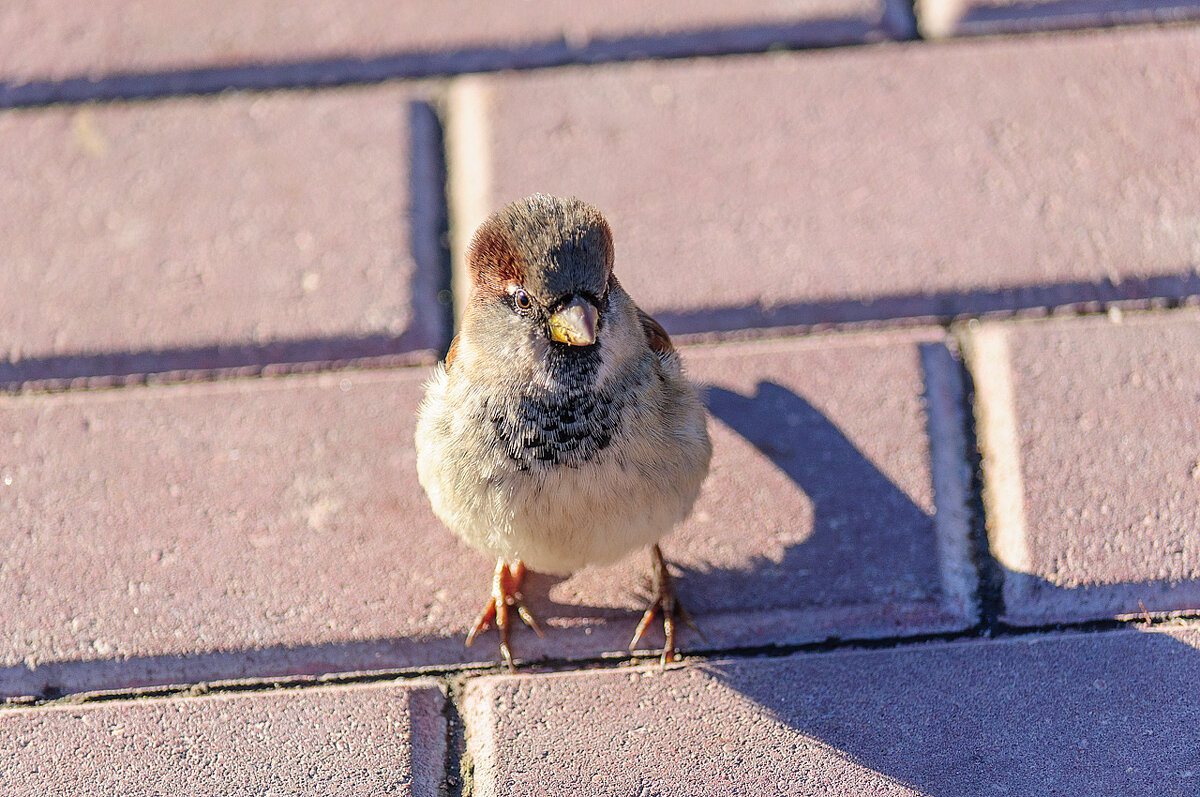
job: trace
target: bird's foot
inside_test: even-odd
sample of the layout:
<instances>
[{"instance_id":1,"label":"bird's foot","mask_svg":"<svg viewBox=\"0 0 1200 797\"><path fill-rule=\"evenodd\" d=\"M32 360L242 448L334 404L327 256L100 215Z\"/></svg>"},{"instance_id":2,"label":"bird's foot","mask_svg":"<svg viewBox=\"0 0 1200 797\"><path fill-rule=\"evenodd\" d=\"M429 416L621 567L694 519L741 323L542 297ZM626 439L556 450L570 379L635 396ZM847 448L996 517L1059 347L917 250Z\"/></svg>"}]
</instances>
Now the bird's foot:
<instances>
[{"instance_id":1,"label":"bird's foot","mask_svg":"<svg viewBox=\"0 0 1200 797\"><path fill-rule=\"evenodd\" d=\"M524 564L520 560L510 565L503 559L499 559L496 566L491 595L479 619L468 635L465 644L470 647L477 635L494 623L500 635L500 652L510 670L515 670L509 639L511 624L511 612L515 610L518 616L537 633L539 637L545 636L536 621L524 604L520 590L526 571Z\"/></svg>"},{"instance_id":2,"label":"bird's foot","mask_svg":"<svg viewBox=\"0 0 1200 797\"><path fill-rule=\"evenodd\" d=\"M631 651L636 648L657 614L661 613L665 639L660 661L662 667L676 660L675 629L675 618L681 619L687 626L703 636L676 596L673 581L660 548L656 543L651 549L652 563L654 573L655 593L637 626L629 647Z\"/></svg>"}]
</instances>

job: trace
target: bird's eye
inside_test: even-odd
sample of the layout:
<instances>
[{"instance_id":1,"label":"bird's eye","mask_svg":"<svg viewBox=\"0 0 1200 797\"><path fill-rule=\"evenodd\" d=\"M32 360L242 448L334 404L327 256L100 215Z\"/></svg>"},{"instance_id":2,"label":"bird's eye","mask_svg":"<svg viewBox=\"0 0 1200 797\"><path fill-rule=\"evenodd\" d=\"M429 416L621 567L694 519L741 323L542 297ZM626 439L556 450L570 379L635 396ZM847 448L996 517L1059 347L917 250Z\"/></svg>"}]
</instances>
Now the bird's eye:
<instances>
[{"instance_id":1,"label":"bird's eye","mask_svg":"<svg viewBox=\"0 0 1200 797\"><path fill-rule=\"evenodd\" d=\"M526 292L523 290L517 289L513 295L516 306L521 310L529 310L532 306L532 301Z\"/></svg>"}]
</instances>

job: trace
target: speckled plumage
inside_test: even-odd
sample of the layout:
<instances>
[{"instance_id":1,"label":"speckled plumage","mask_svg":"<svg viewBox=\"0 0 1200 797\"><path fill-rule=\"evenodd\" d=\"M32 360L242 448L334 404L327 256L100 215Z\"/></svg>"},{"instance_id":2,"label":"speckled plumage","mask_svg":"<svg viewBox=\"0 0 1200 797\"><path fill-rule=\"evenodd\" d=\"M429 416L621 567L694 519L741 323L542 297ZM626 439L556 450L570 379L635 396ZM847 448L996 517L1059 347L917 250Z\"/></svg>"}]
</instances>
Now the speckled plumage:
<instances>
[{"instance_id":1,"label":"speckled plumage","mask_svg":"<svg viewBox=\"0 0 1200 797\"><path fill-rule=\"evenodd\" d=\"M483 552L547 573L566 574L585 566L606 564L658 540L689 514L708 469L711 450L703 407L662 329L638 309L612 274L613 254L609 227L597 210L579 201L537 196L508 206L489 218L476 234L470 254L472 290L461 331L445 364L431 378L417 426L418 474L438 516L464 541ZM574 296L582 297L598 309L595 344L575 347L550 340L545 327L550 313ZM523 312L513 298L518 290L527 293L532 309Z\"/></svg>"}]
</instances>

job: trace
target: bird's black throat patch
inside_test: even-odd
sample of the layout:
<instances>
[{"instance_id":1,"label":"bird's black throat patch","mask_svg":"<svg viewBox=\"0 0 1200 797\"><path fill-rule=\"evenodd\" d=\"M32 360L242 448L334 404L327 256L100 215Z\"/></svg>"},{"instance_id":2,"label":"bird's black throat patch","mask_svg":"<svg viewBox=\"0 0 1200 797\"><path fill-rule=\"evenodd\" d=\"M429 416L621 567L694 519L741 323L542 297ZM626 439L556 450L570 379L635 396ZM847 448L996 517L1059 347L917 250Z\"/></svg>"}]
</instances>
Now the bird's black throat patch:
<instances>
[{"instance_id":1,"label":"bird's black throat patch","mask_svg":"<svg viewBox=\"0 0 1200 797\"><path fill-rule=\"evenodd\" d=\"M576 467L592 460L610 444L617 429L626 398L622 386L598 388L596 382L600 361L599 346L581 348L555 345L549 350L545 364L556 390L534 385L518 396L505 400L488 399L485 405L497 442L522 470L561 466Z\"/></svg>"}]
</instances>

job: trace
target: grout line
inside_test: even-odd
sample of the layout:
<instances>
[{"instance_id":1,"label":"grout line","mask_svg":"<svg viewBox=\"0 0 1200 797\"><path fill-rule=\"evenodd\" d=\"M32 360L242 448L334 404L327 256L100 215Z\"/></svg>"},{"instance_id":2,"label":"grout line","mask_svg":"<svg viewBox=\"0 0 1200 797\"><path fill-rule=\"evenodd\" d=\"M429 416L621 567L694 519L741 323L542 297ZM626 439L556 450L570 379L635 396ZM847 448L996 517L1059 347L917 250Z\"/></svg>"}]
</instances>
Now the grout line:
<instances>
[{"instance_id":1,"label":"grout line","mask_svg":"<svg viewBox=\"0 0 1200 797\"><path fill-rule=\"evenodd\" d=\"M447 171L446 191L449 211L451 271L451 293L453 297L455 327L461 319L469 291L469 278L466 265L466 254L473 232L489 213L492 200L492 158L489 126L491 105L490 88L484 80L472 75L452 80L446 94L444 115Z\"/></svg>"},{"instance_id":2,"label":"grout line","mask_svg":"<svg viewBox=\"0 0 1200 797\"><path fill-rule=\"evenodd\" d=\"M426 101L414 101L409 104L409 136L411 149L409 158L410 244L416 268L412 281L413 326L434 341L440 356L447 350L453 330L451 290L450 255L447 242L448 220L444 131L436 109Z\"/></svg>"},{"instance_id":3,"label":"grout line","mask_svg":"<svg viewBox=\"0 0 1200 797\"><path fill-rule=\"evenodd\" d=\"M1133 3L1122 9L1104 0L1049 0L1036 4L1036 12L1028 12L1035 5L1026 1L1005 6L979 4L968 8L960 2L953 3L943 18L936 20L941 25L933 31L920 28L923 39L932 40L934 32L940 40L962 40L1019 36L1027 37L1105 31L1122 28L1164 28L1194 25L1196 21L1196 5L1185 1L1142 5Z\"/></svg>"},{"instance_id":4,"label":"grout line","mask_svg":"<svg viewBox=\"0 0 1200 797\"><path fill-rule=\"evenodd\" d=\"M121 701L296 690L319 687L362 685L393 681L428 681L440 684L455 696L461 696L462 687L473 678L510 674L499 661L430 667L244 679L72 693L53 697L27 696L0 698L0 716L5 710L90 705ZM1200 612L1160 612L1147 619L1142 615L1027 626L1000 623L990 635L981 626L955 631L882 637L844 638L833 636L823 640L790 644L749 645L720 648L696 648L682 652L681 664L685 666L723 659L779 658L798 654L903 649L939 642L945 643L989 639L1030 639L1054 633L1105 633L1130 629L1159 630L1200 623ZM644 651L639 654L613 653L585 658L518 661L517 675L534 675L653 666L659 658L656 652ZM457 702L452 710L458 712Z\"/></svg>"},{"instance_id":5,"label":"grout line","mask_svg":"<svg viewBox=\"0 0 1200 797\"><path fill-rule=\"evenodd\" d=\"M443 713L445 723L446 739L443 777L438 797L463 797L471 792L468 760L466 750L466 725L459 704L467 678L459 676L446 685L446 696Z\"/></svg>"},{"instance_id":6,"label":"grout line","mask_svg":"<svg viewBox=\"0 0 1200 797\"><path fill-rule=\"evenodd\" d=\"M919 348L924 375L927 431L934 503L934 522L943 594L943 603L948 613L971 624L979 621L980 613L977 569L973 566L970 511L968 499L971 474L966 468L966 443L964 437L964 404L961 368L948 347L942 343L923 343Z\"/></svg>"},{"instance_id":7,"label":"grout line","mask_svg":"<svg viewBox=\"0 0 1200 797\"><path fill-rule=\"evenodd\" d=\"M989 636L995 635L1001 627L1001 618L1004 613L1003 582L1004 570L992 554L987 532L985 506L983 497L984 479L977 430L975 383L966 362L962 360L958 363L962 392L962 431L964 439L963 455L971 478L968 492L970 532L972 559L976 568L982 632ZM964 347L960 330L951 330L958 340L960 352Z\"/></svg>"},{"instance_id":8,"label":"grout line","mask_svg":"<svg viewBox=\"0 0 1200 797\"><path fill-rule=\"evenodd\" d=\"M918 0L882 0L882 22L885 28L898 40L919 40L923 39L918 12Z\"/></svg>"},{"instance_id":9,"label":"grout line","mask_svg":"<svg viewBox=\"0 0 1200 797\"><path fill-rule=\"evenodd\" d=\"M307 60L251 63L229 66L165 69L160 71L115 73L96 78L84 77L35 80L24 83L0 81L0 108L24 108L93 102L140 101L171 97L208 95L230 90L257 91L324 89L403 79L443 78L508 70L533 70L578 65L590 66L644 61L752 55L784 50L797 51L870 45L880 41L903 41L913 38L905 33L916 28L894 12L880 26L856 17L840 17L592 39L581 43L562 38L513 47L495 46L466 47L455 50L404 52L365 57L330 57Z\"/></svg>"},{"instance_id":10,"label":"grout line","mask_svg":"<svg viewBox=\"0 0 1200 797\"><path fill-rule=\"evenodd\" d=\"M445 685L452 679L499 673L503 667L498 663L448 665L443 667L398 668L362 671L236 679L68 693L49 697L30 695L0 699L0 711L15 708L94 704L130 700L156 699L226 694L253 693L331 686L362 685L393 681L431 681Z\"/></svg>"},{"instance_id":11,"label":"grout line","mask_svg":"<svg viewBox=\"0 0 1200 797\"><path fill-rule=\"evenodd\" d=\"M993 594L993 606L999 611L1005 596L1020 600L1030 590L1031 556L1028 546L1020 456L1020 439L1015 406L1016 398L1012 378L1007 329L993 325L981 325L970 323L963 337L964 350L975 388L976 433L981 469L982 494L985 522L984 542L1004 574L999 606Z\"/></svg>"},{"instance_id":12,"label":"grout line","mask_svg":"<svg viewBox=\"0 0 1200 797\"><path fill-rule=\"evenodd\" d=\"M1200 307L1200 293L1178 297L1155 295L1142 298L1019 307L985 312L950 315L899 315L881 319L789 325L755 326L719 331L672 333L672 339L680 346L684 346L841 334L870 333L939 326L948 331L969 321L1003 322L1094 317L1118 311L1131 314L1159 313ZM291 360L207 368L176 368L157 371L101 372L76 376L24 379L4 377L22 364L0 363L0 396L11 395L73 392L274 377L329 372L385 370L435 364L443 352L415 349L407 352L326 360ZM486 205L478 202L456 214L452 204L450 220L452 234L467 239L463 229L475 229L468 219L465 228L456 221L456 215L482 220L487 214ZM464 291L457 289L466 276L454 274L451 279L455 301L461 301ZM447 139L454 125L448 120Z\"/></svg>"},{"instance_id":13,"label":"grout line","mask_svg":"<svg viewBox=\"0 0 1200 797\"><path fill-rule=\"evenodd\" d=\"M671 332L672 340L681 345L689 345L823 335L833 333L851 333L938 326L948 330L968 322L1018 322L1092 317L1110 315L1115 311L1133 314L1165 312L1200 307L1200 293L1195 292L1200 286L1200 282L1185 286L1185 293L1178 295L1150 293L1137 298L1050 303L1029 302L1025 303L1015 302L1009 307L968 312L939 314L903 313L878 317L789 324L749 323L739 327L704 330ZM654 315L670 329L672 325L669 313L661 312Z\"/></svg>"},{"instance_id":14,"label":"grout line","mask_svg":"<svg viewBox=\"0 0 1200 797\"><path fill-rule=\"evenodd\" d=\"M429 350L415 350L399 354L328 360L259 364L203 369L181 369L119 374L101 374L88 376L35 379L22 381L0 382L0 397L4 396L102 391L155 386L164 386L276 378L324 373L346 373L404 369L430 366L436 363L439 353Z\"/></svg>"},{"instance_id":15,"label":"grout line","mask_svg":"<svg viewBox=\"0 0 1200 797\"><path fill-rule=\"evenodd\" d=\"M1039 626L1021 626L999 623L993 633L989 633L981 626L958 631L879 638L857 638L843 639L835 637L822 641L784 645L744 646L723 649L699 650L684 657L685 661L702 662L717 658L779 658L798 654L902 649L918 647L931 643L946 643L996 639L1020 640L1037 638L1049 634L1076 633L1080 634L1103 633L1134 629L1146 631L1177 627L1186 624L1200 622L1200 613L1191 611L1178 613L1163 613L1151 617L1149 623L1142 615L1123 617L1047 624Z\"/></svg>"}]
</instances>

